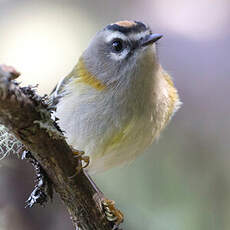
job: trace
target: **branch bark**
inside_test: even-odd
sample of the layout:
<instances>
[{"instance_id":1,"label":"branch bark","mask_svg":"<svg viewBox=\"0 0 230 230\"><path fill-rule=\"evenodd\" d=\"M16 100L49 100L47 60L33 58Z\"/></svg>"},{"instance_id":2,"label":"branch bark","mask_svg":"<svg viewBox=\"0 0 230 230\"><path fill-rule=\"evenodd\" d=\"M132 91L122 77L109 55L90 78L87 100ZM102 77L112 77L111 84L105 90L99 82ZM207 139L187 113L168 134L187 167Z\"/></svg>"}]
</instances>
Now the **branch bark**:
<instances>
[{"instance_id":1,"label":"branch bark","mask_svg":"<svg viewBox=\"0 0 230 230\"><path fill-rule=\"evenodd\" d=\"M69 213L74 225L76 229L89 230L111 230L112 226L107 220L102 210L100 202L98 202L99 195L91 182L82 169L77 175L75 168L80 166L80 161L73 157L73 152L66 142L61 132L50 117L50 113L42 98L32 92L31 88L21 88L14 80L14 73L5 72L0 67L0 122L8 128L25 146L33 155L38 161L46 172L53 184L56 191L60 196Z\"/></svg>"}]
</instances>

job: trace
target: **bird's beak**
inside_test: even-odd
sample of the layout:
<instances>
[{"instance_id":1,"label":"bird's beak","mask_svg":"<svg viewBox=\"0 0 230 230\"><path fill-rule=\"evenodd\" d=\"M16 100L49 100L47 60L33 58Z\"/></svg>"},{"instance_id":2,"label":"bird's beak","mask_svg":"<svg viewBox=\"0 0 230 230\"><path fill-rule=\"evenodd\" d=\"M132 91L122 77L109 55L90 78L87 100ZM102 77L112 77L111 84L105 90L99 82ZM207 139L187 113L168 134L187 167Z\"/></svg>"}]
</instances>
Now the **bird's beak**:
<instances>
[{"instance_id":1,"label":"bird's beak","mask_svg":"<svg viewBox=\"0 0 230 230\"><path fill-rule=\"evenodd\" d=\"M146 35L141 41L141 45L142 47L150 45L154 43L158 40L164 36L161 34L148 34L150 35Z\"/></svg>"}]
</instances>

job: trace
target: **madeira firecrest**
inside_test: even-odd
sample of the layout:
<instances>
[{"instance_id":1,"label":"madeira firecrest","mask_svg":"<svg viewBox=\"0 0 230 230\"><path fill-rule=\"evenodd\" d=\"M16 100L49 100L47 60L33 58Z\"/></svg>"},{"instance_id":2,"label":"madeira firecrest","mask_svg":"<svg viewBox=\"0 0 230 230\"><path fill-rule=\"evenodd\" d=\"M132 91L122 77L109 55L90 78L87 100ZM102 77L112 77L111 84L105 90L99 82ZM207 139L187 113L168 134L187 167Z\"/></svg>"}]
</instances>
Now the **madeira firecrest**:
<instances>
[{"instance_id":1,"label":"madeira firecrest","mask_svg":"<svg viewBox=\"0 0 230 230\"><path fill-rule=\"evenodd\" d=\"M148 26L141 22L133 21L120 21L107 26L95 35L88 47L80 57L77 64L69 75L58 83L51 96L53 105L57 106L56 107L55 117L59 118L58 123L61 129L64 130L68 144L77 150L82 150L90 159L89 165L86 169L89 173L93 173L106 170L112 167L131 161L148 147L164 128L180 105L178 94L170 76L160 65L156 53L156 43L163 35L152 33Z\"/></svg>"}]
</instances>

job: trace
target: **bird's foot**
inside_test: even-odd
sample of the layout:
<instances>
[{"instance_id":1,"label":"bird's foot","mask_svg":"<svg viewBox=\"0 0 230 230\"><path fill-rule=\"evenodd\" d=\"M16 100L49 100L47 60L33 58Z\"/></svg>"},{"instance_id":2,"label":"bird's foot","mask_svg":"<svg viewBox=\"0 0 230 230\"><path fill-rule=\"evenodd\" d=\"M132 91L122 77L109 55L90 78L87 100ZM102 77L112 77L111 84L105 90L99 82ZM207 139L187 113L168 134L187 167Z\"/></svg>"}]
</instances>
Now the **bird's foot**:
<instances>
[{"instance_id":1,"label":"bird's foot","mask_svg":"<svg viewBox=\"0 0 230 230\"><path fill-rule=\"evenodd\" d=\"M84 151L80 151L74 150L73 153L74 153L74 157L79 159L80 160L80 164L79 165L76 169L77 173L79 173L82 169L87 167L89 165L90 161L90 160L89 156L84 156L85 152ZM84 162L84 165L81 163Z\"/></svg>"},{"instance_id":2,"label":"bird's foot","mask_svg":"<svg viewBox=\"0 0 230 230\"><path fill-rule=\"evenodd\" d=\"M106 216L107 220L113 224L113 229L118 229L118 226L122 223L124 219L124 215L123 214L120 210L116 209L115 204L116 203L112 200L111 200L104 198L102 201L102 206Z\"/></svg>"}]
</instances>

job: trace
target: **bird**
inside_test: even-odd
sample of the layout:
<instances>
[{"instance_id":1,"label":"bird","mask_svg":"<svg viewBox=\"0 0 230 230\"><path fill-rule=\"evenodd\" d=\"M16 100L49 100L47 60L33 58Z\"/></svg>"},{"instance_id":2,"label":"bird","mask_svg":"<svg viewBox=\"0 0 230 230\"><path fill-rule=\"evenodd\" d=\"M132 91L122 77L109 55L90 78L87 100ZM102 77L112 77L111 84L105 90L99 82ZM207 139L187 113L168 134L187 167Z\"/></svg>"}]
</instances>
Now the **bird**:
<instances>
[{"instance_id":1,"label":"bird","mask_svg":"<svg viewBox=\"0 0 230 230\"><path fill-rule=\"evenodd\" d=\"M58 118L57 123L64 132L66 137L67 143L75 149L83 151L90 162L85 170L90 174L102 172L119 165L123 165L134 160L137 156L142 154L159 136L181 104L177 90L175 87L171 77L163 68L159 62L157 51L157 41L162 38L161 34L153 33L149 27L142 22L138 21L125 20L116 22L108 25L97 33L93 38L89 45L80 57L76 65L71 72L56 85L55 89L51 92L52 103L55 107L55 111L54 115Z\"/></svg>"},{"instance_id":2,"label":"bird","mask_svg":"<svg viewBox=\"0 0 230 230\"><path fill-rule=\"evenodd\" d=\"M95 35L71 72L58 83L52 92L50 98L50 103L55 110L53 114L60 128L64 132L67 142L78 157L86 163L83 167L99 194L102 208L108 220L117 228L124 218L123 213L115 207L115 202L106 198L91 179L90 175L107 170L116 166L127 164L143 153L161 133L181 105L180 99L171 77L163 68L159 62L157 51L157 41L162 38L162 34L152 33L149 26L139 21L124 20L109 24Z\"/></svg>"},{"instance_id":3,"label":"bird","mask_svg":"<svg viewBox=\"0 0 230 230\"><path fill-rule=\"evenodd\" d=\"M53 115L60 128L64 132L67 142L79 158L87 163L83 166L88 175L105 171L116 166L127 164L143 153L161 133L181 105L180 99L171 77L160 64L157 52L157 41L162 38L161 34L153 33L148 25L139 21L125 20L110 24L97 32L71 72L59 82L51 93L50 102L54 110ZM101 204L107 218L116 227L123 222L124 216L122 212L115 207L115 202L104 197L100 190L97 190L100 195Z\"/></svg>"}]
</instances>

